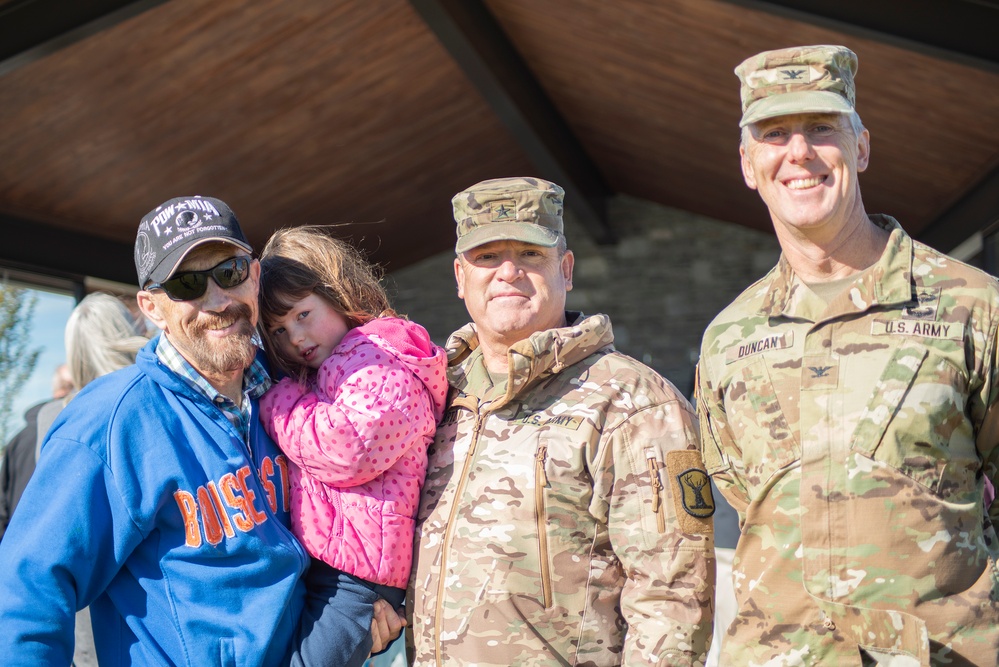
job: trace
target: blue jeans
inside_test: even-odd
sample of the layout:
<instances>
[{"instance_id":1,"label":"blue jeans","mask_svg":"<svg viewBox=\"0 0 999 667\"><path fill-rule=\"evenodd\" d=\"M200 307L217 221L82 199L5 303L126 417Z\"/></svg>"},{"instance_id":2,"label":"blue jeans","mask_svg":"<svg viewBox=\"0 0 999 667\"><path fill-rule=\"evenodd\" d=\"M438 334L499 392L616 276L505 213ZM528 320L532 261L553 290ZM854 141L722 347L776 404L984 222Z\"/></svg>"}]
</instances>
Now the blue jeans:
<instances>
[{"instance_id":1,"label":"blue jeans","mask_svg":"<svg viewBox=\"0 0 999 667\"><path fill-rule=\"evenodd\" d=\"M313 559L306 577L306 599L295 641L296 648L291 659L291 667L361 667L369 655L372 644L370 630L374 602L382 597L398 610L405 600L405 590L371 583L336 569L321 561Z\"/></svg>"}]
</instances>

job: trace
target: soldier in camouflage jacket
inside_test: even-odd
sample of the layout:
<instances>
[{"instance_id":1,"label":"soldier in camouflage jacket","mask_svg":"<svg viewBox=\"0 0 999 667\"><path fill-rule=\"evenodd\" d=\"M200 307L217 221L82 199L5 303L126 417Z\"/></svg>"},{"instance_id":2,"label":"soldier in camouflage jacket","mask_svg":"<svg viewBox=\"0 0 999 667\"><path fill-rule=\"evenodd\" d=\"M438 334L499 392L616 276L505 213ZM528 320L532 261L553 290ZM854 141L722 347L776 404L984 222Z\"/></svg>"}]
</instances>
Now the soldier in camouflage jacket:
<instances>
[{"instance_id":1,"label":"soldier in camouflage jacket","mask_svg":"<svg viewBox=\"0 0 999 667\"><path fill-rule=\"evenodd\" d=\"M855 178L870 156L867 132L852 115L854 55L843 47L805 47L761 54L740 66L744 97L743 173L769 206L784 253L771 273L748 289L711 323L702 342L698 396L705 464L741 516L742 530L734 565L738 613L723 642L722 665L996 665L999 658L999 547L994 526L999 514L986 496L987 480L997 481L997 332L999 328L999 286L993 278L912 240L892 217L865 214ZM829 112L829 99L800 94L824 90L847 100L846 108ZM832 182L834 197L821 190Z\"/></svg>"},{"instance_id":2,"label":"soldier in camouflage jacket","mask_svg":"<svg viewBox=\"0 0 999 667\"><path fill-rule=\"evenodd\" d=\"M501 179L480 184L454 198L459 226L459 291L475 321L448 340L450 403L431 450L418 525L414 572L410 586L410 649L416 665L701 665L711 637L714 570L710 486L697 449L697 427L692 408L671 384L640 363L614 350L610 323L606 315L587 317L562 310L571 279L571 252L568 276L548 276L547 284L529 284L532 262L549 257L558 267L558 239L532 236L547 208L557 206L559 233L562 191L557 185L534 179ZM490 297L493 289L548 292L539 310L555 319L552 323L533 316L500 347L505 368L498 372L488 353L497 349L498 329L523 313L506 304L499 319L476 300L473 266L488 264L494 271L485 290ZM483 228L465 227L473 245L462 245L462 222L470 218ZM502 219L514 209L520 222L504 231Z\"/></svg>"}]
</instances>

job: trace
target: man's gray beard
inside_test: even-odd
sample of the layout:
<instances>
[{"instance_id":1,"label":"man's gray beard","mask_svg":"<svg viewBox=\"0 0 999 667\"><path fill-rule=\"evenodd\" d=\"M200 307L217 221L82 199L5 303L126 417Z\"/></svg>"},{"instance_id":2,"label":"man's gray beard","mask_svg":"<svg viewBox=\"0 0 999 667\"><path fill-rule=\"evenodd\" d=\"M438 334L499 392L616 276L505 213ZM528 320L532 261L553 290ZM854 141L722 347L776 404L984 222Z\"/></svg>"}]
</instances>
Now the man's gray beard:
<instances>
[{"instance_id":1,"label":"man's gray beard","mask_svg":"<svg viewBox=\"0 0 999 667\"><path fill-rule=\"evenodd\" d=\"M251 328L250 332L242 331L220 340L212 342L205 338L199 337L192 341L191 354L196 357L194 365L199 369L209 374L221 375L248 368L254 359L256 351Z\"/></svg>"},{"instance_id":2,"label":"man's gray beard","mask_svg":"<svg viewBox=\"0 0 999 667\"><path fill-rule=\"evenodd\" d=\"M195 358L191 360L197 369L208 374L221 375L244 370L253 362L256 351L254 340L254 330L249 321L251 313L249 308L243 305L234 305L221 316L212 315L202 318L191 331L192 339L188 341L190 354ZM203 334L208 328L229 326L237 318L240 322L238 332L219 340L210 339Z\"/></svg>"}]
</instances>

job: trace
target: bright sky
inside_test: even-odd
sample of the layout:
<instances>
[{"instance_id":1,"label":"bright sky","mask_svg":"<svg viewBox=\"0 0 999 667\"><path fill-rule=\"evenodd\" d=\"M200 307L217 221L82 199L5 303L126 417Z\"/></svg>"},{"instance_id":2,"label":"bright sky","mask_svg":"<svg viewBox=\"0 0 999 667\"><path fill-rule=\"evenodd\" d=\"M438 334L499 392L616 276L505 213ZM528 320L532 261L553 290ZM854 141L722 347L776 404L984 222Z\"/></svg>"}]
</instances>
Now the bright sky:
<instances>
[{"instance_id":1,"label":"bright sky","mask_svg":"<svg viewBox=\"0 0 999 667\"><path fill-rule=\"evenodd\" d=\"M64 340L65 325L75 305L75 301L72 296L42 291L34 291L38 296L31 329L32 348L40 347L42 351L32 374L14 401L11 425L11 436L24 426L23 415L27 408L50 397L52 389L52 378L57 366L65 361Z\"/></svg>"}]
</instances>

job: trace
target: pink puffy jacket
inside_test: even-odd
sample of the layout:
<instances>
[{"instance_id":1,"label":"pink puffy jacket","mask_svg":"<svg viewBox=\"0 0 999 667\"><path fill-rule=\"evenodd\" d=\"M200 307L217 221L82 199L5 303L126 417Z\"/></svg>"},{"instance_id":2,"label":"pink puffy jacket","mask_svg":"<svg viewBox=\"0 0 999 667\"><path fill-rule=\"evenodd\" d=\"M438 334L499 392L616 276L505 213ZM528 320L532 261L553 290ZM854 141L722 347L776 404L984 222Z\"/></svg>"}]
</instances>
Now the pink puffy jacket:
<instances>
[{"instance_id":1,"label":"pink puffy jacket","mask_svg":"<svg viewBox=\"0 0 999 667\"><path fill-rule=\"evenodd\" d=\"M311 555L338 569L374 583L405 589L411 567L416 514L427 465L427 450L443 412L447 390L445 351L433 344L423 326L398 318L379 318L349 331L317 372L312 390L286 377L261 398L261 422L293 463L290 467L292 529Z\"/></svg>"}]
</instances>

